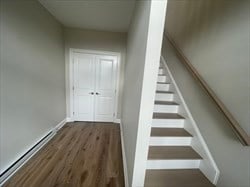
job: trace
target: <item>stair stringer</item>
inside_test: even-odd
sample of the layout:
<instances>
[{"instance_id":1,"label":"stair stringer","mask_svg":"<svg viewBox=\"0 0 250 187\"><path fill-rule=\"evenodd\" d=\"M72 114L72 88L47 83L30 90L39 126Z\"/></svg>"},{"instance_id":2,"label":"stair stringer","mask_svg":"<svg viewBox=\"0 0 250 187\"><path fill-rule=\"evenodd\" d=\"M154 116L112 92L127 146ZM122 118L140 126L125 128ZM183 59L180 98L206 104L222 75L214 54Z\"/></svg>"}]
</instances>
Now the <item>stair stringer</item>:
<instances>
[{"instance_id":1,"label":"stair stringer","mask_svg":"<svg viewBox=\"0 0 250 187\"><path fill-rule=\"evenodd\" d=\"M191 142L191 146L195 151L201 155L203 159L202 159L200 163L199 168L203 173L212 183L216 185L217 184L220 173L220 172L215 161L212 156L204 139L202 136L200 131L194 119L191 114L190 110L188 108L186 103L168 67L166 62L162 56L161 57L161 61L164 66L166 73L170 78L171 83L170 91L175 91L174 101L175 101L180 104L179 105L178 113L185 117L184 128L186 130L191 134L193 135L192 141Z\"/></svg>"}]
</instances>

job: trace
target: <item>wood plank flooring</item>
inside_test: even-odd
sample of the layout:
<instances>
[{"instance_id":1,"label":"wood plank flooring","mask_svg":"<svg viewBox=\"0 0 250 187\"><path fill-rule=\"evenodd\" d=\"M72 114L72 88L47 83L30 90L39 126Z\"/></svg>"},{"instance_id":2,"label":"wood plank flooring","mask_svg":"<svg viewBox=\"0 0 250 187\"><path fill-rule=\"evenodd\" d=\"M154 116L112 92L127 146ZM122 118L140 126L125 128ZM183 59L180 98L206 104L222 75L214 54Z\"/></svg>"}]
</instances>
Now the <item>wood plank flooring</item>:
<instances>
[{"instance_id":1,"label":"wood plank flooring","mask_svg":"<svg viewBox=\"0 0 250 187\"><path fill-rule=\"evenodd\" d=\"M4 184L4 187L106 187L124 187L124 178L122 161L122 157L119 125L111 123L97 123L75 122L66 124L51 141L47 144L35 155L13 176Z\"/></svg>"}]
</instances>

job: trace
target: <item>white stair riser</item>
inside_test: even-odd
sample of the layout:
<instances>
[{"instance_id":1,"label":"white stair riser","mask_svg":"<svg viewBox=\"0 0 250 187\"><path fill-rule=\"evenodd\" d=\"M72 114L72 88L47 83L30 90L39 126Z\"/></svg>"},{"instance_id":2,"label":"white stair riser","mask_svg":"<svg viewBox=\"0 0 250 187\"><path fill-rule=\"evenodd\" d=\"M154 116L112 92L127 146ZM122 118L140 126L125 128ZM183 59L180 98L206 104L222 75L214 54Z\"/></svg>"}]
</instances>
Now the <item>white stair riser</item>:
<instances>
[{"instance_id":1,"label":"white stair riser","mask_svg":"<svg viewBox=\"0 0 250 187\"><path fill-rule=\"evenodd\" d=\"M164 75L159 75L157 81L157 82L166 83L164 82L169 82L170 81L168 77Z\"/></svg>"},{"instance_id":2,"label":"white stair riser","mask_svg":"<svg viewBox=\"0 0 250 187\"><path fill-rule=\"evenodd\" d=\"M177 113L178 111L178 105L154 105L154 112L161 113Z\"/></svg>"},{"instance_id":3,"label":"white stair riser","mask_svg":"<svg viewBox=\"0 0 250 187\"><path fill-rule=\"evenodd\" d=\"M160 127L171 128L184 128L184 119L153 119L152 122L152 127L157 127L162 128Z\"/></svg>"},{"instance_id":4,"label":"white stair riser","mask_svg":"<svg viewBox=\"0 0 250 187\"><path fill-rule=\"evenodd\" d=\"M160 101L173 101L174 95L175 94L167 93L156 93L155 100Z\"/></svg>"},{"instance_id":5,"label":"white stair riser","mask_svg":"<svg viewBox=\"0 0 250 187\"><path fill-rule=\"evenodd\" d=\"M149 145L152 146L187 146L191 145L191 143L192 137L150 137L150 141Z\"/></svg>"},{"instance_id":6,"label":"white stair riser","mask_svg":"<svg viewBox=\"0 0 250 187\"><path fill-rule=\"evenodd\" d=\"M170 85L171 84L157 84L157 89L155 90L160 91L169 91Z\"/></svg>"},{"instance_id":7,"label":"white stair riser","mask_svg":"<svg viewBox=\"0 0 250 187\"><path fill-rule=\"evenodd\" d=\"M172 160L148 160L147 163L147 169L198 169L200 164L200 160L178 160L180 159L175 160L171 159Z\"/></svg>"},{"instance_id":8,"label":"white stair riser","mask_svg":"<svg viewBox=\"0 0 250 187\"><path fill-rule=\"evenodd\" d=\"M160 68L158 72L158 74L164 74L165 73L163 68Z\"/></svg>"}]
</instances>

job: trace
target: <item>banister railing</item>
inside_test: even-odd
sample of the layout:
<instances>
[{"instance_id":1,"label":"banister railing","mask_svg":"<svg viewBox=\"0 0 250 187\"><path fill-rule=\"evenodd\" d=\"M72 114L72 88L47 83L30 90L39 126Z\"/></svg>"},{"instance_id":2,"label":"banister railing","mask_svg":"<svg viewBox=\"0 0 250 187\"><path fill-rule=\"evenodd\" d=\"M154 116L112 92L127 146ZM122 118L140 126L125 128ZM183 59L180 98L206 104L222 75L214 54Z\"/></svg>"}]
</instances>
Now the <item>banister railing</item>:
<instances>
[{"instance_id":1,"label":"banister railing","mask_svg":"<svg viewBox=\"0 0 250 187\"><path fill-rule=\"evenodd\" d=\"M194 78L199 82L202 87L211 98L212 99L219 109L224 115L229 122L230 126L233 130L233 131L236 135L240 141L244 146L250 146L250 139L249 135L245 131L240 125L238 122L229 111L223 103L217 96L198 72L186 57L178 46L168 33L165 33L166 38L167 38L175 50L176 53L180 60L187 68L191 73Z\"/></svg>"}]
</instances>

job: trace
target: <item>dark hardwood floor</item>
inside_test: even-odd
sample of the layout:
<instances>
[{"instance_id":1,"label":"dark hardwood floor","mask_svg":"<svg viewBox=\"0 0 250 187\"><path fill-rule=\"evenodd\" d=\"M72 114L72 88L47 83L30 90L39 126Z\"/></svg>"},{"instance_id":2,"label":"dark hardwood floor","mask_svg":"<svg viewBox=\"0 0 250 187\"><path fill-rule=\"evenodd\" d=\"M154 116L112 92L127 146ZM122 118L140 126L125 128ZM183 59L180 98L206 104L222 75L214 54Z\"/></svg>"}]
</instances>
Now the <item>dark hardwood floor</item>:
<instances>
[{"instance_id":1,"label":"dark hardwood floor","mask_svg":"<svg viewBox=\"0 0 250 187\"><path fill-rule=\"evenodd\" d=\"M124 187L124 178L122 161L122 157L119 125L111 123L96 123L76 122L66 124L51 141L47 144L35 155L13 176L4 184L4 187L107 187Z\"/></svg>"}]
</instances>

